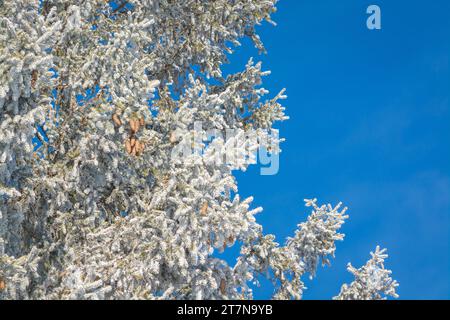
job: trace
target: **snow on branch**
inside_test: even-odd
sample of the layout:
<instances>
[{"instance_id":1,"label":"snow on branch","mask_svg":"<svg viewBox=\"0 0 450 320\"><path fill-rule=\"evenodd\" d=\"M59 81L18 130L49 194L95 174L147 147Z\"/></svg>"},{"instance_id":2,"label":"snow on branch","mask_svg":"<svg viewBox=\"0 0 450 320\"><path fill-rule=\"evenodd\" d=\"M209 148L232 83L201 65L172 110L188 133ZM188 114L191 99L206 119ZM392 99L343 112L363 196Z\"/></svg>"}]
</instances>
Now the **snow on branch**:
<instances>
[{"instance_id":1,"label":"snow on branch","mask_svg":"<svg viewBox=\"0 0 450 320\"><path fill-rule=\"evenodd\" d=\"M374 251L370 253L372 257L365 265L358 269L354 267L349 263L347 269L356 279L350 284L343 284L338 296L334 297L335 300L380 300L385 299L389 296L394 298L398 298L398 294L396 293L396 289L399 285L398 282L391 278L392 270L385 269L384 265L384 261L388 256L386 253L387 249L381 249L378 245Z\"/></svg>"}]
</instances>

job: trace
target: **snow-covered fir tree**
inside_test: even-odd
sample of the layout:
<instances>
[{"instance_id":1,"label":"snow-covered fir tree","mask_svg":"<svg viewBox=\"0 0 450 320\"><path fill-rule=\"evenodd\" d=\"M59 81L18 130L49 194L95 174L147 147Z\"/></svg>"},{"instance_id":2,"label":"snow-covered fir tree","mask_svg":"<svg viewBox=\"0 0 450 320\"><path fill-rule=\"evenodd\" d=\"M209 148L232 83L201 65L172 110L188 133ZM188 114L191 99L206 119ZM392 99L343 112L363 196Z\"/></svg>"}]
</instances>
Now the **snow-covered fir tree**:
<instances>
[{"instance_id":1,"label":"snow-covered fir tree","mask_svg":"<svg viewBox=\"0 0 450 320\"><path fill-rule=\"evenodd\" d=\"M277 0L131 0L126 2L98 0L0 0L0 299L249 299L253 297L251 284L261 276L267 276L274 284L274 299L301 299L305 287L301 279L314 276L319 265L329 264L335 252L335 243L345 236L338 231L347 217L343 206L319 205L315 199L306 201L306 206L312 209L311 215L283 245L277 244L273 235L264 234L254 216L263 209L252 207L252 198L240 199L233 170L244 170L256 161L253 152L262 148L275 155L281 140L272 124L287 119L280 101L285 98L283 92L268 99L261 80L269 73L251 60L241 72L224 77L221 68L242 37L249 37L261 52L265 50L254 28L265 20L270 23ZM352 284L343 286L337 299L378 299L395 293L396 284L383 267L384 251L377 249L368 264L361 269L348 268L357 277ZM242 246L236 264L231 265L213 254L233 246ZM33 137L43 146L37 151L33 149ZM232 130L233 137L225 139ZM207 139L210 131L215 137Z\"/></svg>"}]
</instances>

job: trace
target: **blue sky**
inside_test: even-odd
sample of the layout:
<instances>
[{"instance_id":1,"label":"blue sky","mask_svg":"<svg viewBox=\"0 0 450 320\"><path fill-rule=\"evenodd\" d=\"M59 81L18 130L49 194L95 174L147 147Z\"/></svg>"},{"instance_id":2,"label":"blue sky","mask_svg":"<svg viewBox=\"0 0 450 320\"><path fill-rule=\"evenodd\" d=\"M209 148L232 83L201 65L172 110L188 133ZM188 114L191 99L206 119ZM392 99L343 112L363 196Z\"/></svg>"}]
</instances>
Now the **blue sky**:
<instances>
[{"instance_id":1,"label":"blue sky","mask_svg":"<svg viewBox=\"0 0 450 320\"><path fill-rule=\"evenodd\" d=\"M286 138L280 160L280 172L274 176L260 176L256 165L244 173L237 173L241 196L255 196L255 205L265 207L258 219L266 232L276 234L279 243L294 232L296 224L306 219L309 212L303 205L303 199L317 197L319 202L336 203L341 200L348 206L350 218L342 229L347 238L337 245L336 257L331 266L320 270L313 281L306 280L305 299L327 299L337 294L342 283L351 281L352 277L346 270L347 261L359 267L367 260L377 244L388 248L390 256L386 264L400 284L398 291L402 299L450 299L449 237L450 189L450 122L449 106L450 76L449 63L450 41L450 2L446 0L421 1L305 0L281 0L274 18L278 27L265 24L258 29L268 51L268 55L260 56L247 40L230 58L231 64L225 67L226 72L241 71L250 56L263 62L263 68L272 72L263 85L274 95L285 86L289 98L284 103L291 119L279 125L281 136ZM371 31L366 28L366 8L373 3L381 7L382 29ZM270 298L272 287L265 283L255 293L255 298ZM233 250L225 256L233 261Z\"/></svg>"}]
</instances>

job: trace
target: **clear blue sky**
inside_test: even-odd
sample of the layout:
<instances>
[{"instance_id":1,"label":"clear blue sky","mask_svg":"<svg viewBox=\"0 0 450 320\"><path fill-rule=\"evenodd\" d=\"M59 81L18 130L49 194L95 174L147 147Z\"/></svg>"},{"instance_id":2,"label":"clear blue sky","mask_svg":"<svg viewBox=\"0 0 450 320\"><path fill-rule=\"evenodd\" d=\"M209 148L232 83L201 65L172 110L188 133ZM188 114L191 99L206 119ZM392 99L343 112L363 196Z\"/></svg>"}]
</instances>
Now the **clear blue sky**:
<instances>
[{"instance_id":1,"label":"clear blue sky","mask_svg":"<svg viewBox=\"0 0 450 320\"><path fill-rule=\"evenodd\" d=\"M246 40L231 58L231 64L224 68L228 73L242 70L249 57L254 56L256 61L262 60L264 69L272 71L272 76L266 77L264 85L274 95L285 86L289 97L285 102L290 119L279 126L281 135L287 139L282 148L279 173L274 176L260 176L256 166L238 176L240 195L255 197L254 205L265 207L258 219L267 233L274 233L280 242L293 233L296 224L304 220L309 212L304 208L302 199L316 197L322 202L336 203L341 200L348 206L350 218L344 226L345 240L337 244L336 258L329 267L320 270L314 282L306 281L309 288L304 294L304 299L328 299L338 293L341 284L352 279L345 266L350 261L358 267L367 260L377 244L388 248L390 256L386 264L400 284L398 291L403 299L450 299L449 277L450 125L449 103L450 81L449 59L450 45L450 0L419 1L307 0L281 0L274 18L278 27L264 24L259 30L268 51L267 55L260 57ZM373 3L379 5L382 12L382 31L369 31L366 27L366 8ZM269 298L272 292L271 286L264 284L254 297ZM233 252L225 255L232 261Z\"/></svg>"}]
</instances>

